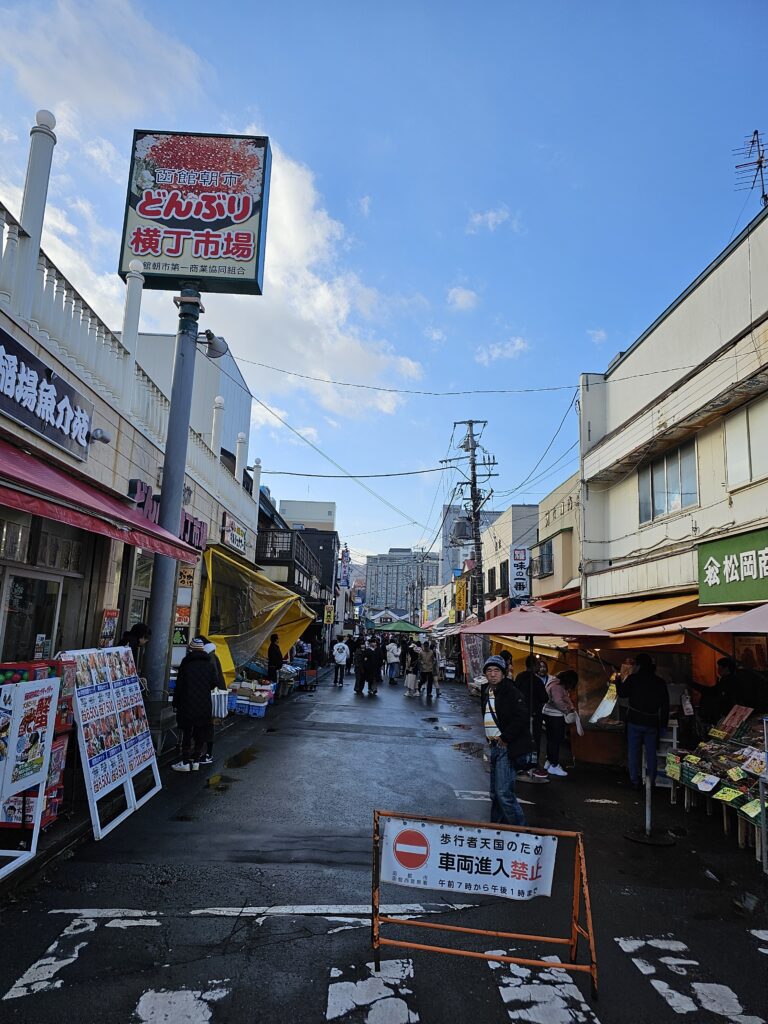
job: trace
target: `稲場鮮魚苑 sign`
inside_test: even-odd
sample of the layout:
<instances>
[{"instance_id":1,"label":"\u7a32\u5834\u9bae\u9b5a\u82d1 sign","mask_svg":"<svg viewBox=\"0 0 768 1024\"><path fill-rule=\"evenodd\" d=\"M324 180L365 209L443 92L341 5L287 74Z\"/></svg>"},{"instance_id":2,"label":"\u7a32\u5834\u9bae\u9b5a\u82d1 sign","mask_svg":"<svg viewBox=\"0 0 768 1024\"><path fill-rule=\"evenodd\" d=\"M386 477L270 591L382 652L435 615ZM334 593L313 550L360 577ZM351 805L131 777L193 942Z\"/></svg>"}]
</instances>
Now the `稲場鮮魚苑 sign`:
<instances>
[{"instance_id":1,"label":"\u7a32\u5834\u9bae\u9b5a\u82d1 sign","mask_svg":"<svg viewBox=\"0 0 768 1024\"><path fill-rule=\"evenodd\" d=\"M134 134L119 272L124 278L133 259L142 262L146 288L173 290L183 282L196 280L203 291L229 293L262 294L271 152L268 137L195 134L138 130Z\"/></svg>"}]
</instances>

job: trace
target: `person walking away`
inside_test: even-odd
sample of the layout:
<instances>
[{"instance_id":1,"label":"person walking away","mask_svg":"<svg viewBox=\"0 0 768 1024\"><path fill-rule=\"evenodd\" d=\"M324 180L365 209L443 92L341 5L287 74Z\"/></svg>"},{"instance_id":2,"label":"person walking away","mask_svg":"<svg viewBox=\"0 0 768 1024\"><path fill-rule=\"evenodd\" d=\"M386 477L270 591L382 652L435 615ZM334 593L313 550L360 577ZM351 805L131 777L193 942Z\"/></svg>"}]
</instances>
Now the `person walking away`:
<instances>
[{"instance_id":1,"label":"person walking away","mask_svg":"<svg viewBox=\"0 0 768 1024\"><path fill-rule=\"evenodd\" d=\"M548 702L543 709L543 716L546 728L546 742L547 758L544 767L550 776L566 777L568 773L560 764L560 756L561 746L566 734L566 721L575 721L576 711L571 696L578 682L578 676L575 671L567 670L555 676L549 676L545 685L548 696Z\"/></svg>"},{"instance_id":2,"label":"person walking away","mask_svg":"<svg viewBox=\"0 0 768 1024\"><path fill-rule=\"evenodd\" d=\"M382 682L383 669L386 659L386 654L383 637L377 637L374 641L373 651L374 655L375 671L375 685L377 689L380 682Z\"/></svg>"},{"instance_id":3,"label":"person walking away","mask_svg":"<svg viewBox=\"0 0 768 1024\"><path fill-rule=\"evenodd\" d=\"M173 705L182 733L182 759L171 766L173 770L179 772L190 772L198 769L207 743L213 740L211 692L217 685L216 670L201 638L194 638L188 645L188 651L179 667L173 698Z\"/></svg>"},{"instance_id":4,"label":"person walking away","mask_svg":"<svg viewBox=\"0 0 768 1024\"><path fill-rule=\"evenodd\" d=\"M367 687L367 691L369 696L377 695L378 683L380 676L380 657L374 642L370 644L366 644L363 662L365 683Z\"/></svg>"},{"instance_id":5,"label":"person walking away","mask_svg":"<svg viewBox=\"0 0 768 1024\"><path fill-rule=\"evenodd\" d=\"M347 662L346 671L348 675L353 671L354 655L357 649L359 641L353 635L346 640L349 651L349 657Z\"/></svg>"},{"instance_id":6,"label":"person walking away","mask_svg":"<svg viewBox=\"0 0 768 1024\"><path fill-rule=\"evenodd\" d=\"M656 755L659 735L667 728L669 715L669 697L666 682L656 674L654 660L646 653L642 652L634 658L634 672L626 675L622 665L622 676L617 685L618 695L628 699L627 730L628 754L628 766L631 784L636 789L642 788L641 767L641 748L645 748L646 768L652 786L655 781L657 768Z\"/></svg>"},{"instance_id":7,"label":"person walking away","mask_svg":"<svg viewBox=\"0 0 768 1024\"><path fill-rule=\"evenodd\" d=\"M355 676L354 693L362 693L365 681L365 643L360 641L357 646L353 658Z\"/></svg>"},{"instance_id":8,"label":"person walking away","mask_svg":"<svg viewBox=\"0 0 768 1024\"><path fill-rule=\"evenodd\" d=\"M405 683L404 685L406 696L413 698L417 693L419 666L419 652L416 645L404 644L406 653L405 672Z\"/></svg>"},{"instance_id":9,"label":"person walking away","mask_svg":"<svg viewBox=\"0 0 768 1024\"><path fill-rule=\"evenodd\" d=\"M334 661L334 685L342 688L347 665L350 655L349 649L344 640L343 636L339 635L337 641L332 650Z\"/></svg>"},{"instance_id":10,"label":"person walking away","mask_svg":"<svg viewBox=\"0 0 768 1024\"><path fill-rule=\"evenodd\" d=\"M536 655L528 655L525 662L525 671L517 675L514 680L514 684L524 699L529 711L531 731L536 757L529 773L530 779L534 781L549 781L548 773L539 766L540 749L543 724L543 708L549 699L541 673L546 677L548 673L545 665Z\"/></svg>"},{"instance_id":11,"label":"person walking away","mask_svg":"<svg viewBox=\"0 0 768 1024\"><path fill-rule=\"evenodd\" d=\"M280 670L283 664L283 656L278 643L278 634L271 634L270 642L267 655L268 667L267 677L269 681L277 683Z\"/></svg>"},{"instance_id":12,"label":"person walking away","mask_svg":"<svg viewBox=\"0 0 768 1024\"><path fill-rule=\"evenodd\" d=\"M401 644L400 653L400 675L404 678L407 673L407 667L409 658L410 644L406 637Z\"/></svg>"},{"instance_id":13,"label":"person walking away","mask_svg":"<svg viewBox=\"0 0 768 1024\"><path fill-rule=\"evenodd\" d=\"M396 678L400 663L400 648L393 638L390 638L389 642L386 646L386 661L388 678L390 685L397 685L397 680Z\"/></svg>"},{"instance_id":14,"label":"person walking away","mask_svg":"<svg viewBox=\"0 0 768 1024\"><path fill-rule=\"evenodd\" d=\"M492 656L484 662L483 671L487 681L480 690L485 732L490 749L490 771L491 823L525 826L525 815L515 793L516 772L527 765L534 749L530 729L528 708L522 696L511 680L505 677L506 669L504 660L498 656Z\"/></svg>"},{"instance_id":15,"label":"person walking away","mask_svg":"<svg viewBox=\"0 0 768 1024\"><path fill-rule=\"evenodd\" d=\"M420 672L419 693L426 684L427 692L427 700L431 701L434 678L435 655L429 643L425 641L420 653Z\"/></svg>"},{"instance_id":16,"label":"person walking away","mask_svg":"<svg viewBox=\"0 0 768 1024\"><path fill-rule=\"evenodd\" d=\"M198 635L197 639L203 642L205 651L209 655L215 671L217 681L216 688L223 690L227 689L226 682L221 664L216 651L216 645L203 635ZM212 752L213 754L213 736L207 743L207 748L205 753L201 758L199 763L202 765L209 765L213 763Z\"/></svg>"}]
</instances>

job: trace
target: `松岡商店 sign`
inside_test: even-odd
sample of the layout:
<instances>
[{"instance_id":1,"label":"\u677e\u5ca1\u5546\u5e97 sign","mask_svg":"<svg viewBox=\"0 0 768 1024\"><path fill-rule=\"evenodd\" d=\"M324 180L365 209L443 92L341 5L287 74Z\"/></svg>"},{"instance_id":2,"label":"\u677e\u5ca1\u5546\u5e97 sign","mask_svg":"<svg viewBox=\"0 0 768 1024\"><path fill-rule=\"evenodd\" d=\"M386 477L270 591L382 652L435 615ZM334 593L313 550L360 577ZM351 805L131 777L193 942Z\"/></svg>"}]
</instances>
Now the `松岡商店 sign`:
<instances>
[{"instance_id":1,"label":"\u677e\u5ca1\u5546\u5e97 sign","mask_svg":"<svg viewBox=\"0 0 768 1024\"><path fill-rule=\"evenodd\" d=\"M125 278L133 259L141 261L146 288L177 289L183 282L194 280L207 292L262 294L271 152L268 138L258 137L143 131L134 132L119 272Z\"/></svg>"},{"instance_id":2,"label":"\u677e\u5ca1\u5546\u5e97 sign","mask_svg":"<svg viewBox=\"0 0 768 1024\"><path fill-rule=\"evenodd\" d=\"M721 604L768 601L768 528L700 544L698 549L699 604Z\"/></svg>"}]
</instances>

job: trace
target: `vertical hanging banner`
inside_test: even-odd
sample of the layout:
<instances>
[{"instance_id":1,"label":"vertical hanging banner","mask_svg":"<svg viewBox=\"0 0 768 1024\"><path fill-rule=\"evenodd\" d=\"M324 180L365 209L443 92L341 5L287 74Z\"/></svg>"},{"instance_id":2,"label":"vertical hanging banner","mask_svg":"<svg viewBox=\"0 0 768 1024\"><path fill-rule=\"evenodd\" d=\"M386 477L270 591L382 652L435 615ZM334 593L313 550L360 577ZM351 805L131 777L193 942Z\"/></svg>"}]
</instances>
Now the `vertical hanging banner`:
<instances>
[{"instance_id":1,"label":"vertical hanging banner","mask_svg":"<svg viewBox=\"0 0 768 1024\"><path fill-rule=\"evenodd\" d=\"M531 595L530 574L530 549L526 547L519 547L511 546L510 551L510 598L520 600L529 599Z\"/></svg>"},{"instance_id":2,"label":"vertical hanging banner","mask_svg":"<svg viewBox=\"0 0 768 1024\"><path fill-rule=\"evenodd\" d=\"M178 289L184 281L197 280L202 291L262 295L271 153L268 137L195 134L139 130L134 132L119 272L124 279L134 258L142 262L146 288Z\"/></svg>"},{"instance_id":3,"label":"vertical hanging banner","mask_svg":"<svg viewBox=\"0 0 768 1024\"><path fill-rule=\"evenodd\" d=\"M106 649L91 649L66 652L62 657L74 660L76 676L75 713L82 764L95 838L101 839L161 788L159 773L141 689L130 647L114 647ZM120 786L124 789L126 809L108 824L102 824L98 804L100 799ZM155 784L139 799L136 795L133 784L133 777L145 768L151 768Z\"/></svg>"}]
</instances>

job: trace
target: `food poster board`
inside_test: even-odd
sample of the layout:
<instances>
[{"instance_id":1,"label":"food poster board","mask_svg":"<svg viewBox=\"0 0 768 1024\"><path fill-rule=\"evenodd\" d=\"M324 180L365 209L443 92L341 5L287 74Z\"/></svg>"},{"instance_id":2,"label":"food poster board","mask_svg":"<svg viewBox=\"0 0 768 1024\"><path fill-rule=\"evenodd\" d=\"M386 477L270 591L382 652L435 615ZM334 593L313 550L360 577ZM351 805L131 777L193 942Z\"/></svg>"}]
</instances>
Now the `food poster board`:
<instances>
[{"instance_id":1,"label":"food poster board","mask_svg":"<svg viewBox=\"0 0 768 1024\"><path fill-rule=\"evenodd\" d=\"M139 680L130 647L113 647L104 649L89 649L66 652L64 657L75 661L75 713L82 764L95 838L100 840L161 788L159 773ZM118 787L124 787L126 809L106 825L101 824L98 801ZM155 784L141 798L137 800L132 778L146 767L152 768Z\"/></svg>"},{"instance_id":2,"label":"food poster board","mask_svg":"<svg viewBox=\"0 0 768 1024\"><path fill-rule=\"evenodd\" d=\"M0 849L0 880L36 856L52 746L59 690L59 678L39 679L5 684L0 689L0 817L7 821L17 805L21 807L22 814L33 831L27 849Z\"/></svg>"}]
</instances>

